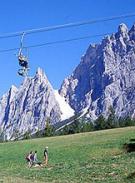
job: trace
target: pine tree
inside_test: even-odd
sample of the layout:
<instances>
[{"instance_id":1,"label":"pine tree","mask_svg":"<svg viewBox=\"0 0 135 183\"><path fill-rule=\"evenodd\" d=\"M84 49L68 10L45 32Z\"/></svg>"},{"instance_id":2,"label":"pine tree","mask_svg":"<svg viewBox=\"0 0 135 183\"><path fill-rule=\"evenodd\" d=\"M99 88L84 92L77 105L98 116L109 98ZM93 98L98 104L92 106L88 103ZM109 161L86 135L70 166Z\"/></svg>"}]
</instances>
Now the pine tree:
<instances>
[{"instance_id":1,"label":"pine tree","mask_svg":"<svg viewBox=\"0 0 135 183\"><path fill-rule=\"evenodd\" d=\"M95 130L101 130L106 128L106 121L103 115L102 114L96 119L98 120L95 120L94 126Z\"/></svg>"},{"instance_id":2,"label":"pine tree","mask_svg":"<svg viewBox=\"0 0 135 183\"><path fill-rule=\"evenodd\" d=\"M24 135L24 139L30 139L31 137L31 130L29 128L28 130Z\"/></svg>"},{"instance_id":3,"label":"pine tree","mask_svg":"<svg viewBox=\"0 0 135 183\"><path fill-rule=\"evenodd\" d=\"M116 119L115 112L112 106L110 106L109 109L109 114L108 118L106 122L106 128L109 129L117 127L118 125L117 121L119 120Z\"/></svg>"},{"instance_id":4,"label":"pine tree","mask_svg":"<svg viewBox=\"0 0 135 183\"><path fill-rule=\"evenodd\" d=\"M0 142L3 142L4 138L4 135L2 129L0 127Z\"/></svg>"},{"instance_id":5,"label":"pine tree","mask_svg":"<svg viewBox=\"0 0 135 183\"><path fill-rule=\"evenodd\" d=\"M54 132L54 129L50 123L50 118L47 118L45 125L45 131L44 136L46 137L53 136Z\"/></svg>"}]
</instances>

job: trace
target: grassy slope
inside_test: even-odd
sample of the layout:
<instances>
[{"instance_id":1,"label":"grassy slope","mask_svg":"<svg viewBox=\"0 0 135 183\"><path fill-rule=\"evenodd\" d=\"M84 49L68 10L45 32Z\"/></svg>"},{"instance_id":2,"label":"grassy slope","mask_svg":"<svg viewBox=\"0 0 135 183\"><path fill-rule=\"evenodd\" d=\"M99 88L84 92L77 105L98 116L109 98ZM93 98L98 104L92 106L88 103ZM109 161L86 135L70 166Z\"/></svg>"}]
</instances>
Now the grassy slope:
<instances>
[{"instance_id":1,"label":"grassy slope","mask_svg":"<svg viewBox=\"0 0 135 183\"><path fill-rule=\"evenodd\" d=\"M12 182L23 183L50 182L63 183L67 183L71 182L76 183L89 183L94 182L101 183L114 183L135 182L135 178L129 180L127 177L135 171L135 153L125 154L121 146L131 138L135 138L135 127L127 128L116 129L110 130L87 133L65 136L46 138L27 140L17 142L13 142L0 144L0 183ZM26 163L24 158L26 153L32 150L37 150L38 152L39 159L43 160L43 150L46 145L49 146L49 163L48 167L44 168L27 168Z\"/></svg>"}]
</instances>

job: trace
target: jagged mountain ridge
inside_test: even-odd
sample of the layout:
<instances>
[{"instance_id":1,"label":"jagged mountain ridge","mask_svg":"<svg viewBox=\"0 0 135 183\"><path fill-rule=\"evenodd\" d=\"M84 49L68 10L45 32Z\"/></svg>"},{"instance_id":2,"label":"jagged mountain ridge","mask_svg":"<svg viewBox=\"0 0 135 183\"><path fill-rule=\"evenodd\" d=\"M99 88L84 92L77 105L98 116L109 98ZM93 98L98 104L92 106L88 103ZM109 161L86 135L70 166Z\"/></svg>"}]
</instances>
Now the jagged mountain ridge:
<instances>
[{"instance_id":1,"label":"jagged mountain ridge","mask_svg":"<svg viewBox=\"0 0 135 183\"><path fill-rule=\"evenodd\" d=\"M118 117L131 116L134 114L135 104L135 42L135 23L129 31L125 24L120 24L118 28L118 32L110 36L106 36L100 44L90 45L85 54L81 59L80 63L74 71L71 76L70 76L64 80L59 91L60 95L63 96L73 109L78 112L86 108L89 112L89 116L93 119L97 118L101 114L108 115L108 110L110 106L113 106L115 112Z\"/></svg>"},{"instance_id":2,"label":"jagged mountain ridge","mask_svg":"<svg viewBox=\"0 0 135 183\"><path fill-rule=\"evenodd\" d=\"M39 68L34 78L26 78L23 83L18 89L12 85L11 89L0 99L0 131L3 131L6 136L5 139L14 139L14 133L17 129L21 135L30 130L32 134L38 130L44 129L46 120L49 116L52 124L59 122L66 116L66 118L71 117L75 112L69 107L71 106L77 114L78 113L83 110L89 112L89 118L96 119L101 114L108 115L108 110L110 106L113 106L118 117L128 116L126 115L134 116L135 112L135 71L135 24L129 31L125 24L121 24L118 29L118 32L104 38L100 44L90 45L85 54L81 59L80 63L74 71L72 75L65 79L59 91L59 93L53 89L47 78L41 69ZM63 102L66 100L69 104L69 106L63 107Z\"/></svg>"},{"instance_id":3,"label":"jagged mountain ridge","mask_svg":"<svg viewBox=\"0 0 135 183\"><path fill-rule=\"evenodd\" d=\"M51 124L54 124L60 121L64 111L61 111L60 104L59 106L59 101L56 99L54 90L48 80L46 76L40 68L37 71L36 75L32 78L28 77L24 80L23 84L18 89L13 86L11 88L2 98L0 101L0 123L1 131L3 131L5 136L4 139L14 139L15 133L19 133L21 135L27 132L33 133L37 131L37 130L41 130L45 128L45 123L48 117L50 120ZM67 117L70 117L75 112L72 110L67 115ZM64 103L63 106L64 108Z\"/></svg>"}]
</instances>

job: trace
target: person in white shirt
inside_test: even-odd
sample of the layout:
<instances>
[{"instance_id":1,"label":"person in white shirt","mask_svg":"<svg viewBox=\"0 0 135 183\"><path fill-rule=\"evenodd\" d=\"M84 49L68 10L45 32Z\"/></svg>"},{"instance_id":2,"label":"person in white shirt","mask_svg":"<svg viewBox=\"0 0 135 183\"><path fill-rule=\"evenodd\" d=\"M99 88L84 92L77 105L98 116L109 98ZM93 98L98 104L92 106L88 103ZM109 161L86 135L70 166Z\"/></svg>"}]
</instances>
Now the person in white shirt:
<instances>
[{"instance_id":1,"label":"person in white shirt","mask_svg":"<svg viewBox=\"0 0 135 183\"><path fill-rule=\"evenodd\" d=\"M44 153L44 157L45 165L48 165L48 147L45 147Z\"/></svg>"}]
</instances>

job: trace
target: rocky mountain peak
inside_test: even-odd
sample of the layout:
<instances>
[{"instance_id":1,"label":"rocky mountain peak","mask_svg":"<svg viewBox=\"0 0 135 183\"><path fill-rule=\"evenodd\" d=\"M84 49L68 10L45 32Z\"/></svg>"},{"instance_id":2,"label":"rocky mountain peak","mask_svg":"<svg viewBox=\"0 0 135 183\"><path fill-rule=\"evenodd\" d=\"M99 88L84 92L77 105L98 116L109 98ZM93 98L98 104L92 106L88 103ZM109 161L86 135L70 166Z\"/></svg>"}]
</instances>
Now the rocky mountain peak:
<instances>
[{"instance_id":1,"label":"rocky mountain peak","mask_svg":"<svg viewBox=\"0 0 135 183\"><path fill-rule=\"evenodd\" d=\"M97 117L101 114L107 116L109 107L112 106L114 109L118 117L121 117L133 114L135 107L135 54L134 49L135 51L135 24L129 32L126 25L122 23L118 26L118 31L110 36L106 36L101 43L97 44L96 47L89 46L89 48L80 63L76 68L74 72L63 83L59 92L69 103L73 109L77 112L82 110L88 107L90 116L97 116Z\"/></svg>"},{"instance_id":2,"label":"rocky mountain peak","mask_svg":"<svg viewBox=\"0 0 135 183\"><path fill-rule=\"evenodd\" d=\"M133 31L131 32L135 32L135 23L134 23L130 30L130 32Z\"/></svg>"},{"instance_id":3,"label":"rocky mountain peak","mask_svg":"<svg viewBox=\"0 0 135 183\"><path fill-rule=\"evenodd\" d=\"M13 84L9 90L10 97L10 101L12 101L13 97L15 96L18 91L18 88L15 86Z\"/></svg>"},{"instance_id":4,"label":"rocky mountain peak","mask_svg":"<svg viewBox=\"0 0 135 183\"><path fill-rule=\"evenodd\" d=\"M7 136L6 138L8 139L12 139L14 134L14 131L18 130L20 134L23 134L29 130L31 134L32 133L36 132L36 130L44 129L47 118L49 118L52 124L57 122L60 121L61 117L61 111L58 102L56 101L53 89L47 78L42 70L42 69L38 68L38 69L35 76L31 78L27 76L24 80L23 84L18 89L14 86L11 87L9 91L4 95L0 101L0 112L3 112L0 116L0 124Z\"/></svg>"},{"instance_id":5,"label":"rocky mountain peak","mask_svg":"<svg viewBox=\"0 0 135 183\"><path fill-rule=\"evenodd\" d=\"M36 72L36 76L37 75L44 77L44 75L45 75L43 70L40 68L38 68Z\"/></svg>"},{"instance_id":6,"label":"rocky mountain peak","mask_svg":"<svg viewBox=\"0 0 135 183\"><path fill-rule=\"evenodd\" d=\"M42 83L43 80L47 80L46 81L48 80L47 77L44 72L41 68L38 68L36 72L35 79L39 79Z\"/></svg>"},{"instance_id":7,"label":"rocky mountain peak","mask_svg":"<svg viewBox=\"0 0 135 183\"><path fill-rule=\"evenodd\" d=\"M135 22L134 24L130 30L129 33L130 39L133 41L135 41Z\"/></svg>"},{"instance_id":8,"label":"rocky mountain peak","mask_svg":"<svg viewBox=\"0 0 135 183\"><path fill-rule=\"evenodd\" d=\"M104 47L111 44L112 42L112 41L111 37L108 35L104 37L102 41L102 46Z\"/></svg>"},{"instance_id":9,"label":"rocky mountain peak","mask_svg":"<svg viewBox=\"0 0 135 183\"><path fill-rule=\"evenodd\" d=\"M115 35L116 40L120 42L121 42L122 45L125 45L123 44L129 40L128 30L127 26L123 23L118 26L118 31Z\"/></svg>"},{"instance_id":10,"label":"rocky mountain peak","mask_svg":"<svg viewBox=\"0 0 135 183\"><path fill-rule=\"evenodd\" d=\"M34 77L26 77L23 82L21 86L17 89L16 87L12 85L8 92L0 99L0 124L1 130L3 130L5 135L4 140L8 139L14 139L16 131L17 132L22 135L26 133L27 132L32 133L30 134L37 132L37 130L42 130L44 129L46 124L46 120L49 118L51 124L54 124L62 120L72 116L74 112L61 96L59 96L58 92L56 93L55 91L48 80L42 69L38 68L36 73Z\"/></svg>"},{"instance_id":11,"label":"rocky mountain peak","mask_svg":"<svg viewBox=\"0 0 135 183\"><path fill-rule=\"evenodd\" d=\"M17 91L19 89L14 85L12 85L10 89L13 91Z\"/></svg>"},{"instance_id":12,"label":"rocky mountain peak","mask_svg":"<svg viewBox=\"0 0 135 183\"><path fill-rule=\"evenodd\" d=\"M121 23L118 28L118 32L122 35L123 35L128 33L128 30L127 26L123 23Z\"/></svg>"}]
</instances>

